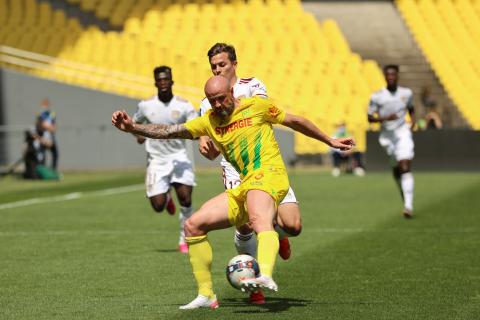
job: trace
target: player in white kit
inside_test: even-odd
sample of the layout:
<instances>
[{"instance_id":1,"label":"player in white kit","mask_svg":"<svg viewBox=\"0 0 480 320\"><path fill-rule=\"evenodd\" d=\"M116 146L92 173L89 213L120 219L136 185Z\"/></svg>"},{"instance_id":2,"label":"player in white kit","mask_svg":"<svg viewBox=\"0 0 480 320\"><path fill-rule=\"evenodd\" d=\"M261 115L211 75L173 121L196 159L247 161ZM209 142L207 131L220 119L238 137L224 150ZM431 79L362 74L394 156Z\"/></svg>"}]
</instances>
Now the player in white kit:
<instances>
[{"instance_id":1,"label":"player in white kit","mask_svg":"<svg viewBox=\"0 0 480 320\"><path fill-rule=\"evenodd\" d=\"M414 145L412 137L412 132L415 122L412 91L408 88L398 86L398 79L399 67L396 65L388 65L384 67L384 75L388 86L376 92L371 97L368 112L368 122L381 122L381 132L379 138L379 142L391 158L394 177L400 189L404 204L403 214L405 218L411 218L413 214L414 179L411 170L411 163L414 156ZM405 117L408 112L412 124L410 125L405 121Z\"/></svg>"},{"instance_id":2,"label":"player in white kit","mask_svg":"<svg viewBox=\"0 0 480 320\"><path fill-rule=\"evenodd\" d=\"M188 253L188 247L185 241L185 237L183 228L185 220L192 215L192 193L195 180L192 162L187 155L185 140L177 139L160 140L137 137L139 143L145 142L145 147L147 154L147 167L145 180L147 197L149 198L152 208L157 212L162 212L166 206L168 212L173 215L175 211L170 194L171 185L175 189L180 206L180 226L179 249L182 253ZM197 116L193 106L186 100L178 96L174 96L172 91L173 81L171 69L166 66L161 66L154 69L155 85L158 91L157 95L138 104L138 108L132 118L136 123L171 124L181 124Z\"/></svg>"},{"instance_id":3,"label":"player in white kit","mask_svg":"<svg viewBox=\"0 0 480 320\"><path fill-rule=\"evenodd\" d=\"M235 50L233 46L222 43L217 43L208 51L208 55L211 68L213 74L227 77L232 85L234 97L237 98L258 96L267 98L267 91L265 85L259 80L255 78L238 78L236 74L237 59ZM300 234L301 230L301 220L299 206L293 190L290 187L289 191L278 208L277 221L275 229L279 235L280 246L279 251L279 255L285 260L290 257L290 245L288 240L288 236L296 236ZM256 257L257 243L256 238L251 228L247 224L236 230L234 240L236 248L239 254L246 253ZM221 162L222 172L225 189L232 189L236 187L240 184L240 175L226 159L222 157ZM200 137L199 149L200 153L211 160L215 159L220 154L208 137ZM265 300L262 292L251 293L250 302L257 304L263 304ZM200 116L211 108L210 102L206 98L202 100L200 108Z\"/></svg>"}]
</instances>

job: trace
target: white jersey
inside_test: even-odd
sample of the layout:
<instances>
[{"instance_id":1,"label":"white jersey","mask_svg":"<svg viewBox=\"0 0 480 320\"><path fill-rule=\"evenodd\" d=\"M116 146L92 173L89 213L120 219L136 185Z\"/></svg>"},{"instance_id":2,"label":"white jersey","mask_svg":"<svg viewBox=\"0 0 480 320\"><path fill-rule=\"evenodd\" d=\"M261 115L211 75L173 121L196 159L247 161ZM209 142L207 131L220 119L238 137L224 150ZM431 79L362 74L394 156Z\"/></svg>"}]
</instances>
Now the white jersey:
<instances>
[{"instance_id":1,"label":"white jersey","mask_svg":"<svg viewBox=\"0 0 480 320\"><path fill-rule=\"evenodd\" d=\"M405 117L409 109L413 109L413 96L412 92L409 88L400 87L392 94L388 89L384 88L372 94L368 110L369 115L376 113L381 117L387 116L394 113L399 117L396 119L382 122L381 127L382 131L392 131L405 125Z\"/></svg>"},{"instance_id":2,"label":"white jersey","mask_svg":"<svg viewBox=\"0 0 480 320\"><path fill-rule=\"evenodd\" d=\"M167 124L165 125L181 124L195 118L197 115L191 103L181 97L175 96L169 103L164 103L158 99L158 95L151 98L152 99L141 101L138 105L137 110L133 116L133 120L138 123ZM163 160L170 160L181 154L186 156L187 153L185 140L181 139L153 139L147 138L145 144L145 148L150 159Z\"/></svg>"}]
</instances>

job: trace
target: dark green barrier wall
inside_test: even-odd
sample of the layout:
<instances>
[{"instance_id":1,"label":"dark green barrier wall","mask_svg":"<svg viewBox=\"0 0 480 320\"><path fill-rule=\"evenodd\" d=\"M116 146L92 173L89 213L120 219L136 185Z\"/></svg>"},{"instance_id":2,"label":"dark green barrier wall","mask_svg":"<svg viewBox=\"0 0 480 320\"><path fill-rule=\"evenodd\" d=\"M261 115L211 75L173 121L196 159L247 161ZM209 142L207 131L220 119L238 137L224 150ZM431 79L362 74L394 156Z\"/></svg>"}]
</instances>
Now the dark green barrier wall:
<instances>
[{"instance_id":1,"label":"dark green barrier wall","mask_svg":"<svg viewBox=\"0 0 480 320\"><path fill-rule=\"evenodd\" d=\"M415 132L413 136L415 145L415 156L413 166L413 170L439 170L480 171L480 132L468 130L438 130L436 131L429 131ZM369 132L367 135L367 152L366 156L367 166L367 170L385 170L389 169L389 161L385 152L378 142L379 132Z\"/></svg>"}]
</instances>

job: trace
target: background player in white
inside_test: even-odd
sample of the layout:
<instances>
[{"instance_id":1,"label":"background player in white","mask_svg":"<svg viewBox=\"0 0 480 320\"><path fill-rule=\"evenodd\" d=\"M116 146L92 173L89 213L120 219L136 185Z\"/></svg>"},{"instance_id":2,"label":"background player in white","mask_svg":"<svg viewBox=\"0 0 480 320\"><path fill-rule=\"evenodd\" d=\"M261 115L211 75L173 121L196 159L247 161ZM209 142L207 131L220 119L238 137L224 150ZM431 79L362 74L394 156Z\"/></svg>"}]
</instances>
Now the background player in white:
<instances>
[{"instance_id":1,"label":"background player in white","mask_svg":"<svg viewBox=\"0 0 480 320\"><path fill-rule=\"evenodd\" d=\"M145 180L147 197L149 198L152 208L157 212L162 212L166 205L169 213L174 215L175 209L170 194L171 185L175 189L180 206L180 227L179 250L184 253L188 253L188 247L185 241L184 228L184 221L192 215L192 193L195 182L192 162L188 158L184 139L156 140L137 136L137 141L141 143L145 142L145 148L147 152L148 161ZM132 116L135 123L165 124L170 125L183 123L196 117L196 113L192 105L186 100L178 96L174 96L172 91L173 81L171 69L166 66L161 66L154 69L155 85L158 91L157 95L148 100L139 102L137 112Z\"/></svg>"},{"instance_id":2,"label":"background player in white","mask_svg":"<svg viewBox=\"0 0 480 320\"><path fill-rule=\"evenodd\" d=\"M209 63L213 74L225 76L230 82L230 84L233 88L234 97L238 99L256 96L267 98L267 91L265 85L259 80L255 78L238 78L236 73L237 61L236 53L233 46L223 43L217 43L212 46L208 52ZM277 222L275 229L279 235L280 248L279 249L279 255L285 260L289 258L291 253L288 236L296 236L300 234L302 228L299 206L293 191L290 187L288 194L285 197L278 209ZM237 251L239 254L246 253L256 257L257 242L253 232L250 226L246 225L236 229L234 240ZM222 156L221 165L225 189L232 189L236 187L240 184L240 175L226 159ZM210 159L216 158L219 154L219 152L208 137L200 137L199 150L201 154ZM250 297L251 302L257 304L261 304L265 302L264 295L260 292L253 292ZM206 97L202 102L200 108L200 115L202 115L212 107Z\"/></svg>"},{"instance_id":3,"label":"background player in white","mask_svg":"<svg viewBox=\"0 0 480 320\"><path fill-rule=\"evenodd\" d=\"M379 138L379 142L391 158L393 169L393 175L400 189L404 203L403 216L411 219L413 212L414 179L411 170L411 163L414 156L414 145L411 132L414 126L415 122L412 91L408 88L398 86L398 79L399 67L396 65L388 65L384 67L384 75L388 86L376 92L371 96L368 113L368 122L381 122L381 132ZM404 120L408 111L411 119L411 126Z\"/></svg>"}]
</instances>

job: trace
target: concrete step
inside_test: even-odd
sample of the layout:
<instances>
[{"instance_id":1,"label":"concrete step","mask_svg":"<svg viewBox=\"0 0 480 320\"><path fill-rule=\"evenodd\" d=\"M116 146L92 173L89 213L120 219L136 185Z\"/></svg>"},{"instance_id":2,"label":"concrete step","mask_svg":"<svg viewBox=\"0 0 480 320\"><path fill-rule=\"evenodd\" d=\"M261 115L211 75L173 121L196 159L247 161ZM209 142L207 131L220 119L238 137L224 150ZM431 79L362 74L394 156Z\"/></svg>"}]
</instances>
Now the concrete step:
<instances>
[{"instance_id":1,"label":"concrete step","mask_svg":"<svg viewBox=\"0 0 480 320\"><path fill-rule=\"evenodd\" d=\"M384 62L390 61L393 63L404 65L408 65L419 66L424 65L429 66L429 64L426 60L422 55L412 56L389 55L387 53L383 52L375 54L375 55L362 52L362 57L366 59L372 59L378 61L386 61Z\"/></svg>"},{"instance_id":2,"label":"concrete step","mask_svg":"<svg viewBox=\"0 0 480 320\"><path fill-rule=\"evenodd\" d=\"M419 64L409 64L401 63L401 72L410 73L423 73L432 72L430 65L426 64L427 63Z\"/></svg>"},{"instance_id":3,"label":"concrete step","mask_svg":"<svg viewBox=\"0 0 480 320\"><path fill-rule=\"evenodd\" d=\"M431 80L435 80L435 77L428 71L430 70L425 71L421 71L409 72L408 70L404 70L404 66L402 64L401 69L401 76L402 82L409 81L418 81Z\"/></svg>"}]
</instances>

